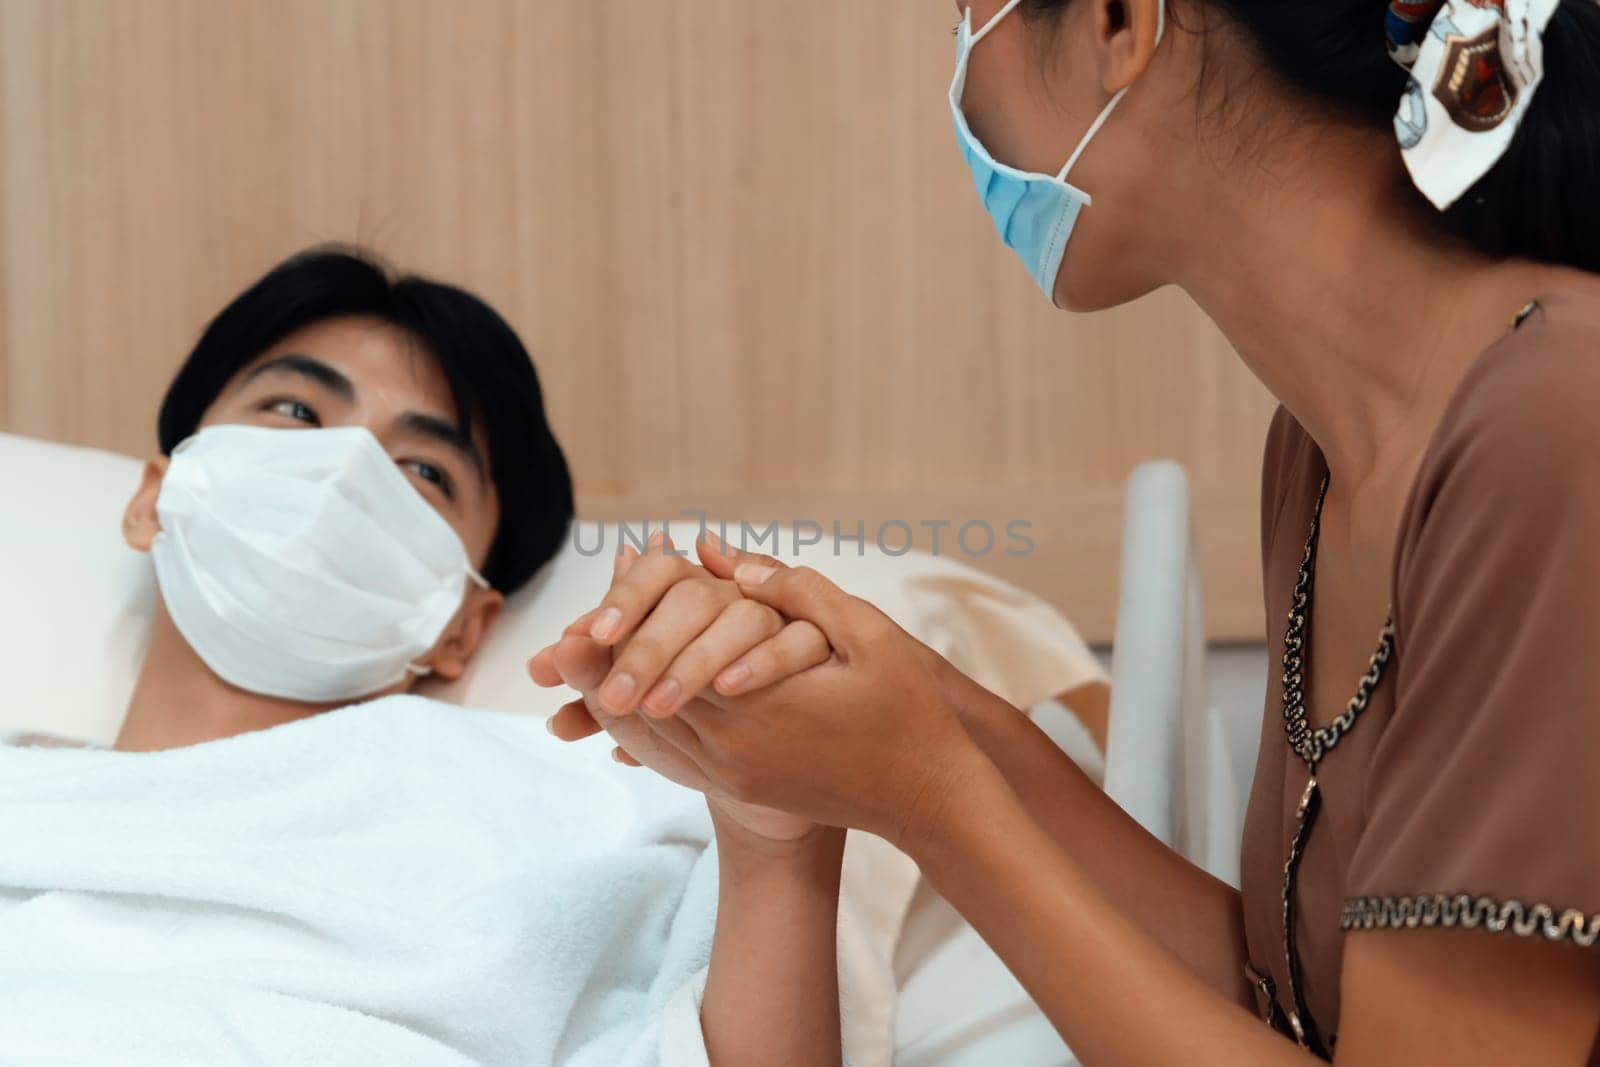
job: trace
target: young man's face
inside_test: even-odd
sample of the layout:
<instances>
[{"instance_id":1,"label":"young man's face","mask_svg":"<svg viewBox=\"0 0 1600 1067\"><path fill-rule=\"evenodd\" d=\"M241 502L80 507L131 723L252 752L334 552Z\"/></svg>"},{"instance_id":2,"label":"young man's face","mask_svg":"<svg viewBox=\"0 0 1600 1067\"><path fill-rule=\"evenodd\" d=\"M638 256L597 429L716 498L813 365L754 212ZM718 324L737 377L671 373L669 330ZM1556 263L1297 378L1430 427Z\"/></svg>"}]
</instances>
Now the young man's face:
<instances>
[{"instance_id":1,"label":"young man's face","mask_svg":"<svg viewBox=\"0 0 1600 1067\"><path fill-rule=\"evenodd\" d=\"M408 334L382 321L362 316L328 319L292 333L238 371L202 417L200 427L241 424L285 430L362 426L370 431L422 496L450 525L461 540L474 569L482 571L499 522L500 506L490 475L486 436L479 425L467 436L461 435L448 380L426 350ZM459 678L503 603L499 591L469 587L459 610L422 663L443 679ZM160 528L157 503L168 462L165 456L150 461L124 515L123 534L130 547L149 553ZM409 679L394 687L397 692L410 686Z\"/></svg>"},{"instance_id":2,"label":"young man's face","mask_svg":"<svg viewBox=\"0 0 1600 1067\"><path fill-rule=\"evenodd\" d=\"M458 533L475 567L482 569L499 521L499 505L489 473L489 455L481 425L475 425L470 437L462 437L447 378L421 345L396 327L372 318L344 317L318 322L290 334L239 371L204 415L200 425L243 424L286 429L360 426L370 430L421 494Z\"/></svg>"}]
</instances>

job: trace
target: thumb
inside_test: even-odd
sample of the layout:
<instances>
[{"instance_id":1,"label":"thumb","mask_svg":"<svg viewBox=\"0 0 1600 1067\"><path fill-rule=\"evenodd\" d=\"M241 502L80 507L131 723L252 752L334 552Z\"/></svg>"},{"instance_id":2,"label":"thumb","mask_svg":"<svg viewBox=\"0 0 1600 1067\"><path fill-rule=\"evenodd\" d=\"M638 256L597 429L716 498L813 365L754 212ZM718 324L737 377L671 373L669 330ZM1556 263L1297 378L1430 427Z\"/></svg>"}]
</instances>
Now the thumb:
<instances>
[{"instance_id":1,"label":"thumb","mask_svg":"<svg viewBox=\"0 0 1600 1067\"><path fill-rule=\"evenodd\" d=\"M735 567L734 579L744 597L770 606L790 620L805 620L820 629L832 647L841 650L852 645L858 619L858 609L864 604L809 567L792 568L750 561Z\"/></svg>"},{"instance_id":2,"label":"thumb","mask_svg":"<svg viewBox=\"0 0 1600 1067\"><path fill-rule=\"evenodd\" d=\"M773 557L744 551L735 548L706 527L696 542L697 555L705 569L720 579L730 580L738 566L747 563L779 569L786 566Z\"/></svg>"},{"instance_id":3,"label":"thumb","mask_svg":"<svg viewBox=\"0 0 1600 1067\"><path fill-rule=\"evenodd\" d=\"M548 688L566 684L554 663L554 657L557 649L564 639L572 637L588 637L593 620L601 609L595 608L585 613L566 627L555 641L536 652L527 662L528 672L537 685Z\"/></svg>"}]
</instances>

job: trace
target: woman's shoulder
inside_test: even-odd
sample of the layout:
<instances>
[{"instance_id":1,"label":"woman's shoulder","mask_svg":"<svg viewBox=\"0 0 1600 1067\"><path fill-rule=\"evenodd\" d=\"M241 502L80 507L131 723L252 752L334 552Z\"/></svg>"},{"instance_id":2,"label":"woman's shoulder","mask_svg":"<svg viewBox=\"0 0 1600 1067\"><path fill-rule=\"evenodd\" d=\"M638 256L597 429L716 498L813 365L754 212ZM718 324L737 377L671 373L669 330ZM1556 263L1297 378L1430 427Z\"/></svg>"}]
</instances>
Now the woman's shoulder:
<instances>
[{"instance_id":1,"label":"woman's shoulder","mask_svg":"<svg viewBox=\"0 0 1600 1067\"><path fill-rule=\"evenodd\" d=\"M1496 446L1504 458L1534 462L1539 466L1557 465L1573 456L1593 457L1600 442L1595 411L1600 405L1600 285L1555 293L1531 303L1512 330L1484 352L1464 377L1436 435L1441 445L1461 447L1473 441Z\"/></svg>"},{"instance_id":2,"label":"woman's shoulder","mask_svg":"<svg viewBox=\"0 0 1600 1067\"><path fill-rule=\"evenodd\" d=\"M1530 846L1530 829L1556 813L1593 810L1600 799L1600 781L1581 742L1593 732L1600 662L1591 648L1600 617L1592 593L1600 580L1600 429L1592 411L1600 397L1600 301L1557 294L1529 312L1517 328L1483 352L1461 381L1423 462L1401 530L1392 579L1395 660L1363 785L1364 824L1347 866L1345 930L1476 925L1500 934L1593 942L1600 921L1600 867L1591 841L1549 836L1547 845Z\"/></svg>"},{"instance_id":3,"label":"woman's shoulder","mask_svg":"<svg viewBox=\"0 0 1600 1067\"><path fill-rule=\"evenodd\" d=\"M1402 521L1396 561L1397 579L1408 570L1424 571L1459 553L1466 541L1493 537L1500 543L1528 546L1542 541L1555 526L1574 536L1600 535L1600 418L1600 287L1543 297L1524 312L1517 326L1483 352L1464 375L1436 429L1416 475Z\"/></svg>"}]
</instances>

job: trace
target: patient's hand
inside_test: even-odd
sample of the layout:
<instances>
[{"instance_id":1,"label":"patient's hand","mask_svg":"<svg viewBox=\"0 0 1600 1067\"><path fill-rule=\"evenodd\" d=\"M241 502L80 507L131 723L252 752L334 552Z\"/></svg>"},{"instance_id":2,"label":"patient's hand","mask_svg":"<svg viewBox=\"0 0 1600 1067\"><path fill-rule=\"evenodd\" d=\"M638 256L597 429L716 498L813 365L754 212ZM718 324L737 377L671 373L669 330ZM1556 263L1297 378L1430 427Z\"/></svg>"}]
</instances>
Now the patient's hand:
<instances>
[{"instance_id":1,"label":"patient's hand","mask_svg":"<svg viewBox=\"0 0 1600 1067\"><path fill-rule=\"evenodd\" d=\"M582 698L563 707L550 721L551 732L566 741L578 740L604 729L617 745L617 759L635 765L644 766L681 785L705 793L715 816L731 821L751 833L768 840L789 841L805 837L816 828L812 822L775 810L735 800L716 788L697 768L698 736L681 718L656 719L633 710L616 713L600 703L596 692L626 647L614 650L587 635L591 613L570 626L560 641L537 654L528 666L534 681L543 686L568 685L582 693ZM692 697L680 706L698 706L704 702Z\"/></svg>"},{"instance_id":2,"label":"patient's hand","mask_svg":"<svg viewBox=\"0 0 1600 1067\"><path fill-rule=\"evenodd\" d=\"M774 809L736 800L717 788L699 769L683 746L698 746L698 741L684 721L675 718L664 722L653 721L637 713L614 717L601 710L591 709L590 714L596 723L606 730L621 752L632 758L631 762L646 767L679 784L705 794L714 814L727 819L759 837L775 841L797 840L810 834L817 826L812 821ZM669 741L665 735L675 731L680 735ZM690 706L701 705L701 701L693 700Z\"/></svg>"},{"instance_id":3,"label":"patient's hand","mask_svg":"<svg viewBox=\"0 0 1600 1067\"><path fill-rule=\"evenodd\" d=\"M730 577L738 563L777 564L768 557L737 553L707 532L695 545L704 567L674 553L670 539L660 531L652 535L642 556L630 548L619 555L611 587L579 631L618 651L613 666L598 690L601 707L613 714L636 708L655 718L672 716L696 695L711 689L722 696L734 696L758 689L827 661L832 651L820 630L808 621L788 621L774 610L743 596Z\"/></svg>"}]
</instances>

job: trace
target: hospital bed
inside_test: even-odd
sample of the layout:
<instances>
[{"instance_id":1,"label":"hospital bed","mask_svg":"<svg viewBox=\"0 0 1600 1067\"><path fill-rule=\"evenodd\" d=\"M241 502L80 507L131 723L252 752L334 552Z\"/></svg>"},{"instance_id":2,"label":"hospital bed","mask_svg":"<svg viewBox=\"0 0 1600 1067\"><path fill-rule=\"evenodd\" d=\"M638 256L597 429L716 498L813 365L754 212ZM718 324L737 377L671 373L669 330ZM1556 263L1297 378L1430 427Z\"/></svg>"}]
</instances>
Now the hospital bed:
<instances>
[{"instance_id":1,"label":"hospital bed","mask_svg":"<svg viewBox=\"0 0 1600 1067\"><path fill-rule=\"evenodd\" d=\"M1070 625L1039 599L948 559L808 560L886 611L986 686L1022 708L1148 829L1224 879L1236 879L1239 826L1253 753L1232 752L1216 711L1205 705L1202 615L1183 472L1171 463L1137 469L1129 481L1108 759L1103 763L1086 729L1050 696L1106 676ZM12 478L10 500L0 525L0 648L6 649L9 699L0 705L0 728L40 729L103 742L113 737L142 653L153 591L147 563L120 544L120 514L137 481L139 463L125 457L0 434L0 460ZM884 932L882 959L862 962L893 971L881 1003L851 1005L858 1026L877 1022L894 1028L894 1062L912 1067L972 1067L996 1064L1048 1067L1075 1062L1043 1016L979 937L910 868L878 856L856 873L857 919ZM523 659L592 601L610 573L606 557L573 559L570 549L508 605L499 630L466 678L435 693L463 704L536 714L552 711L562 697L534 689L521 672ZM681 542L694 534L690 526L673 531Z\"/></svg>"},{"instance_id":2,"label":"hospital bed","mask_svg":"<svg viewBox=\"0 0 1600 1067\"><path fill-rule=\"evenodd\" d=\"M1229 731L1226 710L1209 703L1205 672L1206 648L1199 574L1184 471L1172 462L1153 462L1137 468L1128 480L1118 612L1112 660L1112 695L1105 788L1146 829L1221 880L1238 885L1239 845L1256 755L1253 732Z\"/></svg>"}]
</instances>

